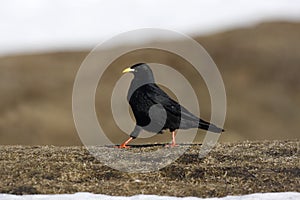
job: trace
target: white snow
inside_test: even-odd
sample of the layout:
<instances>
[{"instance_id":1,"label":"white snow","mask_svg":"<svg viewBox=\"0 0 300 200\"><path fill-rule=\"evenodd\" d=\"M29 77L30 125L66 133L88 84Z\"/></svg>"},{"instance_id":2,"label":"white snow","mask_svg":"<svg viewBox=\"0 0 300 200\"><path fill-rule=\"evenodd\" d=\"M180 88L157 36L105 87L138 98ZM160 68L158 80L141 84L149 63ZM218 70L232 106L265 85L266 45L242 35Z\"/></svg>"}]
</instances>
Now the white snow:
<instances>
[{"instance_id":1,"label":"white snow","mask_svg":"<svg viewBox=\"0 0 300 200\"><path fill-rule=\"evenodd\" d=\"M258 193L246 195L238 196L230 196L219 198L208 198L186 197L181 198L179 197L160 196L154 195L139 195L127 197L117 196L111 196L99 194L85 193L66 194L52 195L20 195L0 194L0 200L57 200L61 199L68 200L75 200L79 199L90 200L100 200L98 199L105 200L204 200L202 199L209 200L284 200L300 200L300 193L296 192L283 192L281 193Z\"/></svg>"},{"instance_id":2,"label":"white snow","mask_svg":"<svg viewBox=\"0 0 300 200\"><path fill-rule=\"evenodd\" d=\"M300 0L271 0L267 1L257 0L183 0L178 1L170 0L162 0L158 1L148 0L98 0L25 0L0 0L0 55L34 51L44 51L59 50L77 48L92 48L100 42L118 33L140 28L160 28L169 29L187 34L206 34L214 32L242 26L247 26L264 21L277 20L285 20L300 21Z\"/></svg>"}]
</instances>

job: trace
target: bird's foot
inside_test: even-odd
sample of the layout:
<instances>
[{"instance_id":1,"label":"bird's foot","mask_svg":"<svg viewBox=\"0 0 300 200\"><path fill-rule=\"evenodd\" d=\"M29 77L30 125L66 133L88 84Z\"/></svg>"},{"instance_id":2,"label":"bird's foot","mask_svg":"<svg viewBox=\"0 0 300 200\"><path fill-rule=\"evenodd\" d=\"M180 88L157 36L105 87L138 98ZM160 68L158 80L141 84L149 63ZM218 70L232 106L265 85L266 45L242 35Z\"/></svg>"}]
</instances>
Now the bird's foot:
<instances>
[{"instance_id":1,"label":"bird's foot","mask_svg":"<svg viewBox=\"0 0 300 200\"><path fill-rule=\"evenodd\" d=\"M178 144L174 143L170 144L166 144L165 147L168 148L170 147L171 148L179 146Z\"/></svg>"},{"instance_id":2,"label":"bird's foot","mask_svg":"<svg viewBox=\"0 0 300 200\"><path fill-rule=\"evenodd\" d=\"M125 149L127 149L131 147L124 144L119 145L121 146L116 146L116 148Z\"/></svg>"},{"instance_id":3,"label":"bird's foot","mask_svg":"<svg viewBox=\"0 0 300 200\"><path fill-rule=\"evenodd\" d=\"M129 143L132 139L133 141L133 137L130 137L129 139L124 142L119 146L116 147L119 148L129 148L131 147L126 145Z\"/></svg>"}]
</instances>

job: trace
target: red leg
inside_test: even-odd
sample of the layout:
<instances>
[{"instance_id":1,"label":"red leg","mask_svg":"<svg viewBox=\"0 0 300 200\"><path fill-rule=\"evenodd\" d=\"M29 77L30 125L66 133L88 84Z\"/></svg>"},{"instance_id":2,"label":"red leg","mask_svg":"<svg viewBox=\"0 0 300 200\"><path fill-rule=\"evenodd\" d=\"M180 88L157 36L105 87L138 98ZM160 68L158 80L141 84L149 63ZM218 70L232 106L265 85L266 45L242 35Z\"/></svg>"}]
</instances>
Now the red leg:
<instances>
[{"instance_id":1,"label":"red leg","mask_svg":"<svg viewBox=\"0 0 300 200\"><path fill-rule=\"evenodd\" d=\"M133 140L133 137L130 137L130 138L120 145L118 148L131 148L129 146L125 146L132 140Z\"/></svg>"},{"instance_id":2,"label":"red leg","mask_svg":"<svg viewBox=\"0 0 300 200\"><path fill-rule=\"evenodd\" d=\"M176 144L175 135L176 137L176 133L174 130L172 133L172 143L170 145L166 145L166 147L172 147L179 146Z\"/></svg>"}]
</instances>

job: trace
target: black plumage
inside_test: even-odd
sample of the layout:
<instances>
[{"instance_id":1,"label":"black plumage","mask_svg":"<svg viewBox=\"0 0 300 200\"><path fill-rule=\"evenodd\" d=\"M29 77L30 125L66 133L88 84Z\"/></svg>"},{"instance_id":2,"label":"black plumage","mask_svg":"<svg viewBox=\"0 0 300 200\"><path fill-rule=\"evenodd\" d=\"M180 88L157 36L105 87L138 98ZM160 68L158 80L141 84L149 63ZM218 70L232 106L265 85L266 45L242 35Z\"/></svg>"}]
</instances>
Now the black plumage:
<instances>
[{"instance_id":1,"label":"black plumage","mask_svg":"<svg viewBox=\"0 0 300 200\"><path fill-rule=\"evenodd\" d=\"M224 130L214 125L199 118L190 112L189 111L167 95L155 82L152 71L148 65L144 63L138 63L129 68L125 69L122 73L130 72L134 74L134 76L129 89L127 98L128 100L136 120L136 126L130 135L130 138L119 147L125 147L133 139L137 137L142 129L151 132L162 133L163 130L169 129L172 134L173 138L171 146L176 146L175 137L175 130L180 129L198 128L218 133L222 132Z\"/></svg>"}]
</instances>

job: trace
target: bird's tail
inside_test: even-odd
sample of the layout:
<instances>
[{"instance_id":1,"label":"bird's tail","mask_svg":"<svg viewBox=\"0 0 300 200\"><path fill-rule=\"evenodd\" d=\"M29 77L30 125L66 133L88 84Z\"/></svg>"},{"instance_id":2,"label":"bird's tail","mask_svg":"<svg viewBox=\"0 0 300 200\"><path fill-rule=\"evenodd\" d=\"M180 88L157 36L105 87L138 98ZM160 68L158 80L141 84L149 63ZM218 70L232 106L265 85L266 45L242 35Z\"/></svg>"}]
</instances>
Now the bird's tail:
<instances>
[{"instance_id":1,"label":"bird's tail","mask_svg":"<svg viewBox=\"0 0 300 200\"><path fill-rule=\"evenodd\" d=\"M210 131L210 132L219 133L224 132L225 130L221 128L220 128L213 124L205 121L201 119L200 118L198 128Z\"/></svg>"}]
</instances>

